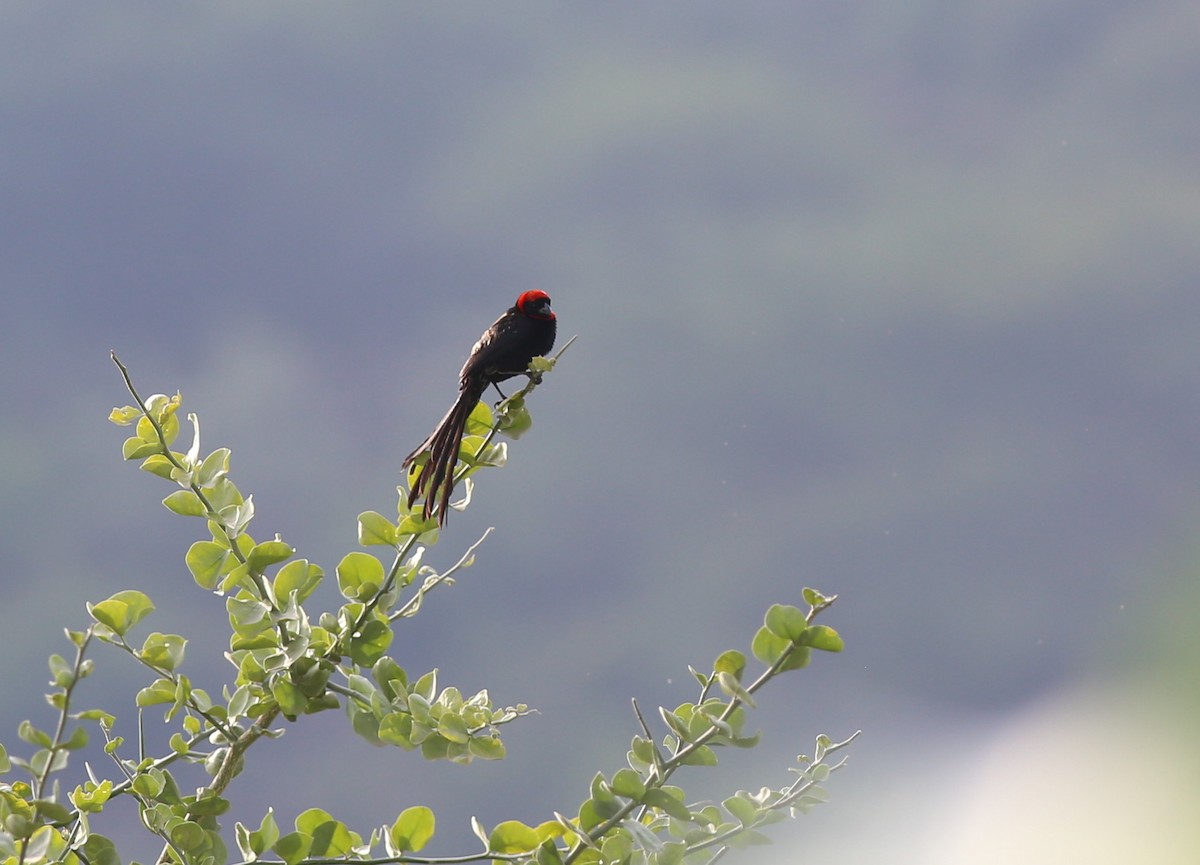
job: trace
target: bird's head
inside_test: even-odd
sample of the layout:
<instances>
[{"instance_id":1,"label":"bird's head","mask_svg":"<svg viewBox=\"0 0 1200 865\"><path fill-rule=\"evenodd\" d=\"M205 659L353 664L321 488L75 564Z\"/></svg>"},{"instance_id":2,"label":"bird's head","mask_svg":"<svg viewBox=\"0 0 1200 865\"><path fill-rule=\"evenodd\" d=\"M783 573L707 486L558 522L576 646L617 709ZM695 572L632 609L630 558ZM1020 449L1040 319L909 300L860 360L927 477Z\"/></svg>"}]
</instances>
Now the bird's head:
<instances>
[{"instance_id":1,"label":"bird's head","mask_svg":"<svg viewBox=\"0 0 1200 865\"><path fill-rule=\"evenodd\" d=\"M520 295L515 305L516 309L523 314L531 318L543 320L554 320L556 316L551 307L551 301L549 295L540 290L529 290Z\"/></svg>"}]
</instances>

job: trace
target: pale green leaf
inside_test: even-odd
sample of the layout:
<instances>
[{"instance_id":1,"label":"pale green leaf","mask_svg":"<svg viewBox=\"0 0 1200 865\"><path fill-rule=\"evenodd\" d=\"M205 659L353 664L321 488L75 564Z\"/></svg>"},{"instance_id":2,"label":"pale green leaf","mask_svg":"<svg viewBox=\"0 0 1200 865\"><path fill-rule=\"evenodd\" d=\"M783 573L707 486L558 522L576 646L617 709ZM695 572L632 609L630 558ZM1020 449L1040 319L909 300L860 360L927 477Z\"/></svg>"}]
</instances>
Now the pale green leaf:
<instances>
[{"instance_id":1,"label":"pale green leaf","mask_svg":"<svg viewBox=\"0 0 1200 865\"><path fill-rule=\"evenodd\" d=\"M207 511L197 495L191 489L175 491L163 499L163 504L174 513L185 516L195 516L199 517L207 515Z\"/></svg>"},{"instance_id":2,"label":"pale green leaf","mask_svg":"<svg viewBox=\"0 0 1200 865\"><path fill-rule=\"evenodd\" d=\"M436 822L434 813L427 806L414 806L406 809L400 814L389 830L390 841L394 849L399 852L412 853L420 851L434 835Z\"/></svg>"},{"instance_id":3,"label":"pale green leaf","mask_svg":"<svg viewBox=\"0 0 1200 865\"><path fill-rule=\"evenodd\" d=\"M118 635L123 635L154 609L154 605L144 593L133 590L124 590L97 604L88 606L88 611L96 621L107 626Z\"/></svg>"}]
</instances>

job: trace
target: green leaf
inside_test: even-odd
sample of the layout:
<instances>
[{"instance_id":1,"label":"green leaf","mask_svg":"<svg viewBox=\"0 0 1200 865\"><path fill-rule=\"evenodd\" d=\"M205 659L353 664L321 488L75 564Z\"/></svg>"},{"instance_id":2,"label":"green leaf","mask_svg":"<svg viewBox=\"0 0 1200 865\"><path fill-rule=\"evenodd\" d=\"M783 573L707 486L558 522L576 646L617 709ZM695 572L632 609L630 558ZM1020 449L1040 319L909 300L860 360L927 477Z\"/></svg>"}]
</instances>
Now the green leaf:
<instances>
[{"instance_id":1,"label":"green leaf","mask_svg":"<svg viewBox=\"0 0 1200 865\"><path fill-rule=\"evenodd\" d=\"M69 800L73 806L82 812L91 813L100 813L111 795L114 786L112 781L106 779L99 784L89 781L85 785L76 787L68 796Z\"/></svg>"},{"instance_id":2,"label":"green leaf","mask_svg":"<svg viewBox=\"0 0 1200 865\"><path fill-rule=\"evenodd\" d=\"M466 724L461 715L452 713L446 713L439 718L437 724L437 733L452 743L464 744L470 739Z\"/></svg>"},{"instance_id":3,"label":"green leaf","mask_svg":"<svg viewBox=\"0 0 1200 865\"><path fill-rule=\"evenodd\" d=\"M764 623L768 630L777 636L789 641L798 641L804 633L808 625L805 613L795 606L775 604L768 609L764 619Z\"/></svg>"},{"instance_id":4,"label":"green leaf","mask_svg":"<svg viewBox=\"0 0 1200 865\"><path fill-rule=\"evenodd\" d=\"M198 853L206 846L207 840L203 827L194 821L186 820L172 826L168 831L172 844L176 847L180 848L186 853Z\"/></svg>"},{"instance_id":5,"label":"green leaf","mask_svg":"<svg viewBox=\"0 0 1200 865\"><path fill-rule=\"evenodd\" d=\"M514 854L530 852L538 846L541 841L535 829L515 820L507 820L494 827L489 835L488 846L489 852L501 854Z\"/></svg>"},{"instance_id":6,"label":"green leaf","mask_svg":"<svg viewBox=\"0 0 1200 865\"><path fill-rule=\"evenodd\" d=\"M156 453L147 457L141 464L140 469L147 472L167 480L172 480L172 472L175 471L175 466L166 454Z\"/></svg>"},{"instance_id":7,"label":"green leaf","mask_svg":"<svg viewBox=\"0 0 1200 865\"><path fill-rule=\"evenodd\" d=\"M185 562L195 581L199 586L207 590L213 590L216 586L230 553L227 548L213 541L197 541L191 545L185 557Z\"/></svg>"},{"instance_id":8,"label":"green leaf","mask_svg":"<svg viewBox=\"0 0 1200 865\"><path fill-rule=\"evenodd\" d=\"M375 681L385 692L389 700L395 698L398 694L407 692L407 673L394 659L385 657L380 659L373 667L371 673Z\"/></svg>"},{"instance_id":9,"label":"green leaf","mask_svg":"<svg viewBox=\"0 0 1200 865\"><path fill-rule=\"evenodd\" d=\"M236 486L228 477L221 477L215 481L211 488L205 490L208 499L217 514L234 505L242 504L245 500ZM223 536L224 532L218 527L217 531ZM223 521L220 525L226 525Z\"/></svg>"},{"instance_id":10,"label":"green leaf","mask_svg":"<svg viewBox=\"0 0 1200 865\"><path fill-rule=\"evenodd\" d=\"M256 854L260 855L273 847L280 838L280 833L273 814L273 810L269 808L262 820L258 829L250 833L250 842L251 848Z\"/></svg>"},{"instance_id":11,"label":"green leaf","mask_svg":"<svg viewBox=\"0 0 1200 865\"><path fill-rule=\"evenodd\" d=\"M592 798L600 803L615 803L616 799L602 772L597 772L593 778L590 787L590 793Z\"/></svg>"},{"instance_id":12,"label":"green leaf","mask_svg":"<svg viewBox=\"0 0 1200 865\"><path fill-rule=\"evenodd\" d=\"M727 696L737 698L741 700L752 708L756 706L755 701L750 693L739 681L734 675L728 672L723 671L717 673L717 681L718 685Z\"/></svg>"},{"instance_id":13,"label":"green leaf","mask_svg":"<svg viewBox=\"0 0 1200 865\"><path fill-rule=\"evenodd\" d=\"M255 635L269 629L271 625L269 617L270 607L265 603L254 598L244 597L230 597L225 600L231 624L239 636L247 637Z\"/></svg>"},{"instance_id":14,"label":"green leaf","mask_svg":"<svg viewBox=\"0 0 1200 865\"><path fill-rule=\"evenodd\" d=\"M75 679L75 673L73 667L62 656L55 653L50 656L48 660L51 673L52 684L62 688L68 687Z\"/></svg>"},{"instance_id":15,"label":"green leaf","mask_svg":"<svg viewBox=\"0 0 1200 865\"><path fill-rule=\"evenodd\" d=\"M189 815L195 817L215 817L226 813L230 807L229 801L210 792L206 795L203 795L190 804L188 810Z\"/></svg>"},{"instance_id":16,"label":"green leaf","mask_svg":"<svg viewBox=\"0 0 1200 865\"><path fill-rule=\"evenodd\" d=\"M469 753L473 756L486 760L503 760L507 751L500 737L495 735L473 735L468 742Z\"/></svg>"},{"instance_id":17,"label":"green leaf","mask_svg":"<svg viewBox=\"0 0 1200 865\"><path fill-rule=\"evenodd\" d=\"M764 626L757 631L751 645L752 652L756 658L768 666L773 665L791 644L786 640L775 635Z\"/></svg>"},{"instance_id":18,"label":"green leaf","mask_svg":"<svg viewBox=\"0 0 1200 865\"><path fill-rule=\"evenodd\" d=\"M645 792L646 788L641 776L633 770L628 768L624 768L616 772L610 785L612 792L619 796L636 801L640 801Z\"/></svg>"},{"instance_id":19,"label":"green leaf","mask_svg":"<svg viewBox=\"0 0 1200 865\"><path fill-rule=\"evenodd\" d=\"M336 570L339 588L343 596L351 600L369 600L377 594L385 579L385 573L382 563L375 557L366 553L356 551L347 554L338 565Z\"/></svg>"},{"instance_id":20,"label":"green leaf","mask_svg":"<svg viewBox=\"0 0 1200 865\"><path fill-rule=\"evenodd\" d=\"M397 526L376 511L365 511L358 516L358 541L362 546L379 545L395 546L397 539Z\"/></svg>"},{"instance_id":21,"label":"green leaf","mask_svg":"<svg viewBox=\"0 0 1200 865\"><path fill-rule=\"evenodd\" d=\"M412 745L397 741L391 741L385 742L380 736L381 723L371 712L359 710L352 701L347 700L347 712L350 716L352 728L355 733L373 745L380 746L384 744L395 744L408 749Z\"/></svg>"},{"instance_id":22,"label":"green leaf","mask_svg":"<svg viewBox=\"0 0 1200 865\"><path fill-rule=\"evenodd\" d=\"M29 720L23 720L18 727L18 735L20 739L30 744L45 748L49 748L53 742L51 737L47 732L35 727Z\"/></svg>"},{"instance_id":23,"label":"green leaf","mask_svg":"<svg viewBox=\"0 0 1200 865\"><path fill-rule=\"evenodd\" d=\"M412 716L404 712L390 712L379 720L376 735L380 742L401 747L407 749L414 747L412 740Z\"/></svg>"},{"instance_id":24,"label":"green leaf","mask_svg":"<svg viewBox=\"0 0 1200 865\"><path fill-rule=\"evenodd\" d=\"M303 602L319 585L323 578L324 573L321 567L310 563L307 559L298 559L285 564L276 574L273 585L276 598L282 603L292 592L296 592L297 602Z\"/></svg>"},{"instance_id":25,"label":"green leaf","mask_svg":"<svg viewBox=\"0 0 1200 865\"><path fill-rule=\"evenodd\" d=\"M191 489L178 490L163 499L163 504L174 513L185 516L194 516L201 517L207 515L207 511L197 495Z\"/></svg>"},{"instance_id":26,"label":"green leaf","mask_svg":"<svg viewBox=\"0 0 1200 865\"><path fill-rule=\"evenodd\" d=\"M691 813L681 800L676 798L662 788L653 788L647 790L642 800L643 804L659 809L669 815L678 819L691 822L692 817Z\"/></svg>"},{"instance_id":27,"label":"green leaf","mask_svg":"<svg viewBox=\"0 0 1200 865\"><path fill-rule=\"evenodd\" d=\"M307 704L307 697L300 688L288 680L280 679L272 685L271 691L283 714L290 719L302 714Z\"/></svg>"},{"instance_id":28,"label":"green leaf","mask_svg":"<svg viewBox=\"0 0 1200 865\"><path fill-rule=\"evenodd\" d=\"M352 638L350 644L350 653L354 662L362 667L371 667L385 654L393 639L392 629L384 622L377 619L372 619L363 626L358 635Z\"/></svg>"},{"instance_id":29,"label":"green leaf","mask_svg":"<svg viewBox=\"0 0 1200 865\"><path fill-rule=\"evenodd\" d=\"M494 423L493 414L489 405L483 401L479 401L468 416L464 430L466 436L486 436L491 430Z\"/></svg>"},{"instance_id":30,"label":"green leaf","mask_svg":"<svg viewBox=\"0 0 1200 865\"><path fill-rule=\"evenodd\" d=\"M107 626L115 633L122 636L155 608L152 602L144 593L133 590L124 590L97 604L87 606L88 611L96 621Z\"/></svg>"},{"instance_id":31,"label":"green leaf","mask_svg":"<svg viewBox=\"0 0 1200 865\"><path fill-rule=\"evenodd\" d=\"M484 435L464 435L460 444L460 448L458 456L459 460L470 466L476 465L477 461L476 454L480 452L484 445L485 440Z\"/></svg>"},{"instance_id":32,"label":"green leaf","mask_svg":"<svg viewBox=\"0 0 1200 865\"><path fill-rule=\"evenodd\" d=\"M807 628L798 642L802 645L823 651L840 652L844 649L844 642L838 633L832 628L822 625L815 625Z\"/></svg>"},{"instance_id":33,"label":"green leaf","mask_svg":"<svg viewBox=\"0 0 1200 865\"><path fill-rule=\"evenodd\" d=\"M499 442L481 448L475 457L475 464L481 466L503 467L507 462L507 444L503 442Z\"/></svg>"},{"instance_id":34,"label":"green leaf","mask_svg":"<svg viewBox=\"0 0 1200 865\"><path fill-rule=\"evenodd\" d=\"M536 865L562 865L563 860L558 848L552 841L542 842L537 851L536 858ZM582 855L576 860L586 865L586 861ZM560 832L563 831L561 825L559 827Z\"/></svg>"},{"instance_id":35,"label":"green leaf","mask_svg":"<svg viewBox=\"0 0 1200 865\"><path fill-rule=\"evenodd\" d=\"M434 813L427 806L413 806L404 810L389 829L389 836L392 847L398 852L413 853L420 851L434 835L436 822Z\"/></svg>"},{"instance_id":36,"label":"green leaf","mask_svg":"<svg viewBox=\"0 0 1200 865\"><path fill-rule=\"evenodd\" d=\"M312 837L306 833L298 832L292 832L282 837L271 847L287 865L295 865L308 857L312 843Z\"/></svg>"},{"instance_id":37,"label":"green leaf","mask_svg":"<svg viewBox=\"0 0 1200 865\"><path fill-rule=\"evenodd\" d=\"M292 680L310 698L319 696L324 693L333 670L333 664L328 661L321 662L310 656L304 656L295 661L290 670Z\"/></svg>"},{"instance_id":38,"label":"green leaf","mask_svg":"<svg viewBox=\"0 0 1200 865\"><path fill-rule=\"evenodd\" d=\"M620 809L611 805L607 806L590 798L581 804L578 816L578 824L585 832L589 832L605 820L607 815L600 809L607 807L614 812Z\"/></svg>"},{"instance_id":39,"label":"green leaf","mask_svg":"<svg viewBox=\"0 0 1200 865\"><path fill-rule=\"evenodd\" d=\"M439 528L435 516L425 520L419 516L421 505L415 506L417 513L402 516L397 529L397 536L416 536L423 542L431 545L436 543L439 533ZM401 495L400 502L401 508L405 508L405 498Z\"/></svg>"},{"instance_id":40,"label":"green leaf","mask_svg":"<svg viewBox=\"0 0 1200 865\"><path fill-rule=\"evenodd\" d=\"M427 704L433 701L437 686L437 669L435 668L422 676L415 682L410 690L410 694L416 695L422 697Z\"/></svg>"},{"instance_id":41,"label":"green leaf","mask_svg":"<svg viewBox=\"0 0 1200 865\"><path fill-rule=\"evenodd\" d=\"M257 544L253 547L247 557L250 570L259 573L269 566L288 559L295 553L294 548L280 540L276 539Z\"/></svg>"},{"instance_id":42,"label":"green leaf","mask_svg":"<svg viewBox=\"0 0 1200 865\"><path fill-rule=\"evenodd\" d=\"M143 773L134 777L132 782L131 787L135 793L144 798L151 799L156 799L162 792L164 788L164 780L162 776L152 773Z\"/></svg>"},{"instance_id":43,"label":"green leaf","mask_svg":"<svg viewBox=\"0 0 1200 865\"><path fill-rule=\"evenodd\" d=\"M806 603L815 608L828 606L835 600L837 596L826 596L816 589L805 587L801 593Z\"/></svg>"},{"instance_id":44,"label":"green leaf","mask_svg":"<svg viewBox=\"0 0 1200 865\"><path fill-rule=\"evenodd\" d=\"M115 845L109 838L95 833L90 833L82 848L86 862L92 865L121 865L121 861Z\"/></svg>"},{"instance_id":45,"label":"green leaf","mask_svg":"<svg viewBox=\"0 0 1200 865\"><path fill-rule=\"evenodd\" d=\"M162 452L162 444L154 427L149 418L143 415L142 418L138 418L137 424L133 429L137 434L137 440L154 448L156 452Z\"/></svg>"},{"instance_id":46,"label":"green leaf","mask_svg":"<svg viewBox=\"0 0 1200 865\"><path fill-rule=\"evenodd\" d=\"M174 702L176 691L175 685L168 679L160 678L148 686L143 688L138 692L135 702L138 707L143 707Z\"/></svg>"},{"instance_id":47,"label":"green leaf","mask_svg":"<svg viewBox=\"0 0 1200 865\"><path fill-rule=\"evenodd\" d=\"M714 664L714 673L728 673L740 682L746 665L746 656L740 651L728 650L719 655Z\"/></svg>"},{"instance_id":48,"label":"green leaf","mask_svg":"<svg viewBox=\"0 0 1200 865\"><path fill-rule=\"evenodd\" d=\"M228 448L219 448L207 456L196 471L195 482L202 488L207 488L211 486L228 472L231 452Z\"/></svg>"},{"instance_id":49,"label":"green leaf","mask_svg":"<svg viewBox=\"0 0 1200 865\"><path fill-rule=\"evenodd\" d=\"M341 704L337 696L332 693L324 693L319 695L310 697L305 710L307 714L314 714L321 711L340 708Z\"/></svg>"},{"instance_id":50,"label":"green leaf","mask_svg":"<svg viewBox=\"0 0 1200 865\"><path fill-rule=\"evenodd\" d=\"M243 823L239 821L234 824L235 836L235 842L244 860L252 862L258 859L258 853L254 850L250 837L250 832Z\"/></svg>"},{"instance_id":51,"label":"green leaf","mask_svg":"<svg viewBox=\"0 0 1200 865\"><path fill-rule=\"evenodd\" d=\"M811 658L811 651L808 647L800 646L796 646L788 655L779 671L784 672L796 669L801 669L807 666Z\"/></svg>"},{"instance_id":52,"label":"green leaf","mask_svg":"<svg viewBox=\"0 0 1200 865\"><path fill-rule=\"evenodd\" d=\"M742 849L748 846L755 845L766 845L771 843L769 837L758 831L749 830L736 833L729 837L729 846L733 849Z\"/></svg>"},{"instance_id":53,"label":"green leaf","mask_svg":"<svg viewBox=\"0 0 1200 865\"><path fill-rule=\"evenodd\" d=\"M684 719L680 717L678 708L675 713L670 711L664 707L660 707L659 710L660 715L664 721L672 730L677 735L682 739L686 741L690 741L691 735L689 731L688 723ZM679 708L690 707L689 704L684 704Z\"/></svg>"},{"instance_id":54,"label":"green leaf","mask_svg":"<svg viewBox=\"0 0 1200 865\"><path fill-rule=\"evenodd\" d=\"M157 441L153 442L147 442L136 436L125 440L122 447L122 458L128 461L147 457L161 453L161 447Z\"/></svg>"},{"instance_id":55,"label":"green leaf","mask_svg":"<svg viewBox=\"0 0 1200 865\"><path fill-rule=\"evenodd\" d=\"M165 720L171 720L175 715L187 702L191 693L191 689L190 682L186 676L181 675L177 677L175 685L175 694L172 708L168 710L165 716Z\"/></svg>"},{"instance_id":56,"label":"green leaf","mask_svg":"<svg viewBox=\"0 0 1200 865\"><path fill-rule=\"evenodd\" d=\"M501 412L498 425L499 430L512 439L516 440L532 426L532 418L525 404L524 397L514 396L502 404Z\"/></svg>"},{"instance_id":57,"label":"green leaf","mask_svg":"<svg viewBox=\"0 0 1200 865\"><path fill-rule=\"evenodd\" d=\"M123 407L114 407L110 413L108 419L116 425L127 426L134 422L143 415L140 408L128 405Z\"/></svg>"},{"instance_id":58,"label":"green leaf","mask_svg":"<svg viewBox=\"0 0 1200 865\"><path fill-rule=\"evenodd\" d=\"M34 804L37 808L37 813L48 823L71 823L71 810L66 806L49 799L35 799Z\"/></svg>"},{"instance_id":59,"label":"green leaf","mask_svg":"<svg viewBox=\"0 0 1200 865\"><path fill-rule=\"evenodd\" d=\"M141 660L151 666L163 671L173 671L182 665L185 651L186 639L178 635L167 635L156 632L147 637L138 655Z\"/></svg>"},{"instance_id":60,"label":"green leaf","mask_svg":"<svg viewBox=\"0 0 1200 865\"><path fill-rule=\"evenodd\" d=\"M330 858L342 856L349 852L354 845L354 840L352 834L344 823L333 819L327 812L317 808L311 808L297 817L295 823L298 831L311 835L312 839L310 853L311 857Z\"/></svg>"},{"instance_id":61,"label":"green leaf","mask_svg":"<svg viewBox=\"0 0 1200 865\"><path fill-rule=\"evenodd\" d=\"M758 817L759 809L746 798L739 796L734 796L724 800L723 805L727 811L745 827L753 825Z\"/></svg>"},{"instance_id":62,"label":"green leaf","mask_svg":"<svg viewBox=\"0 0 1200 865\"><path fill-rule=\"evenodd\" d=\"M141 440L148 443L159 443L158 433L149 417L143 415L142 417L138 418L135 428L136 435Z\"/></svg>"},{"instance_id":63,"label":"green leaf","mask_svg":"<svg viewBox=\"0 0 1200 865\"><path fill-rule=\"evenodd\" d=\"M651 740L638 736L634 736L631 742L631 753L639 760L647 764L653 764L655 759L655 745Z\"/></svg>"},{"instance_id":64,"label":"green leaf","mask_svg":"<svg viewBox=\"0 0 1200 865\"><path fill-rule=\"evenodd\" d=\"M66 767L69 756L67 752L63 750L51 751L47 749L40 749L33 754L29 761L29 768L36 777L47 771L51 773L60 771Z\"/></svg>"},{"instance_id":65,"label":"green leaf","mask_svg":"<svg viewBox=\"0 0 1200 865\"><path fill-rule=\"evenodd\" d=\"M175 395L169 396L160 393L152 394L145 402L148 413L161 423L173 415L182 404L181 394L177 391Z\"/></svg>"},{"instance_id":66,"label":"green leaf","mask_svg":"<svg viewBox=\"0 0 1200 865\"><path fill-rule=\"evenodd\" d=\"M715 751L707 745L702 745L689 753L683 761L684 765L701 766L713 766L717 765L718 761Z\"/></svg>"},{"instance_id":67,"label":"green leaf","mask_svg":"<svg viewBox=\"0 0 1200 865\"><path fill-rule=\"evenodd\" d=\"M218 509L219 520L229 535L233 537L238 537L253 518L255 511L252 495L246 497L239 503L228 504ZM229 483L227 479L223 479L219 487Z\"/></svg>"},{"instance_id":68,"label":"green leaf","mask_svg":"<svg viewBox=\"0 0 1200 865\"><path fill-rule=\"evenodd\" d=\"M227 572L216 589L216 593L225 595L238 588L250 590L257 588L250 576L250 571L248 563L239 563L229 562ZM251 592L257 597L257 591Z\"/></svg>"},{"instance_id":69,"label":"green leaf","mask_svg":"<svg viewBox=\"0 0 1200 865\"><path fill-rule=\"evenodd\" d=\"M774 665L786 652L787 658L780 667L780 671L802 668L807 665L810 654L809 648L804 646L798 646L790 641L777 636L764 626L757 633L752 643L752 651L757 658L769 666Z\"/></svg>"}]
</instances>

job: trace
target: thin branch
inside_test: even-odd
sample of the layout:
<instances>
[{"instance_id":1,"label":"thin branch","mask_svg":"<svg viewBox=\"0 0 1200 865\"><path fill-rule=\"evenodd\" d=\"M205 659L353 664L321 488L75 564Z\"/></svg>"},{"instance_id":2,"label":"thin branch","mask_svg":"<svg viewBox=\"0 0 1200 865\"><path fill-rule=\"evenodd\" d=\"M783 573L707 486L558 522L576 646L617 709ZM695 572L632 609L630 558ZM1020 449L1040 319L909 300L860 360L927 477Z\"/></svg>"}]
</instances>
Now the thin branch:
<instances>
[{"instance_id":1,"label":"thin branch","mask_svg":"<svg viewBox=\"0 0 1200 865\"><path fill-rule=\"evenodd\" d=\"M399 609L389 615L388 621L391 622L408 615L410 610L418 604L425 593L442 582L452 577L455 572L467 566L469 560L478 548L494 530L494 527L488 527L477 541L471 544L456 563L444 572L438 574L422 584L415 595L411 598Z\"/></svg>"},{"instance_id":2,"label":"thin branch","mask_svg":"<svg viewBox=\"0 0 1200 865\"><path fill-rule=\"evenodd\" d=\"M739 826L722 833L689 846L684 855L689 855L695 852L724 844L732 838L746 831L758 828L766 822L765 815L789 807L806 792L820 783L816 779L803 776L782 790L784 794L779 800L762 810L762 817L747 826ZM857 731L842 742L831 745L825 750L826 755L846 746L860 735L862 731ZM845 765L847 759L843 759L837 763L828 767L831 774ZM720 846L716 856L709 861L709 865L714 862L727 851L728 847Z\"/></svg>"},{"instance_id":3,"label":"thin branch","mask_svg":"<svg viewBox=\"0 0 1200 865\"><path fill-rule=\"evenodd\" d=\"M646 722L642 713L640 707L636 698L632 698L631 702L633 710L646 739L654 743L654 737Z\"/></svg>"},{"instance_id":4,"label":"thin branch","mask_svg":"<svg viewBox=\"0 0 1200 865\"><path fill-rule=\"evenodd\" d=\"M174 843L166 831L153 829L147 822L145 812L151 807L144 797L133 788L135 776L113 750L111 755L120 772L125 776L126 780L123 785L139 804L139 818L144 828L164 841L164 849L159 861L164 861L168 850L173 851L182 863L186 860L182 853ZM113 742L106 728L102 728L107 743Z\"/></svg>"},{"instance_id":5,"label":"thin branch","mask_svg":"<svg viewBox=\"0 0 1200 865\"><path fill-rule=\"evenodd\" d=\"M405 558L416 544L418 535L410 535L406 541L397 548L397 553L381 588L366 605L356 620L348 635L352 637L356 634L361 632L371 614L385 595L391 591Z\"/></svg>"},{"instance_id":6,"label":"thin branch","mask_svg":"<svg viewBox=\"0 0 1200 865\"><path fill-rule=\"evenodd\" d=\"M704 746L721 732L717 723L713 723L704 732L680 747L662 765L661 770L657 765L651 779L659 787L700 748ZM621 806L617 812L588 832L579 831L580 839L563 860L563 865L571 865L582 853L586 846L582 836L586 835L591 840L602 838L625 820L641 803L631 801ZM792 645L750 685L744 690L752 695L778 674L797 645L794 640ZM716 720L723 724L746 702L740 697L734 695ZM811 609L806 616L806 623L810 624L815 616L830 605L834 599L829 599L827 603Z\"/></svg>"},{"instance_id":7,"label":"thin branch","mask_svg":"<svg viewBox=\"0 0 1200 865\"><path fill-rule=\"evenodd\" d=\"M167 680L178 688L181 677L173 671L162 669L146 661L137 650L126 641L123 636L115 635L113 639L106 641L113 645L125 651L137 661L160 677ZM205 720L215 729L219 731L229 740L235 739L235 735L231 729L212 713L201 708L190 692L186 703L186 707ZM139 712L139 759L144 759L141 717Z\"/></svg>"},{"instance_id":8,"label":"thin branch","mask_svg":"<svg viewBox=\"0 0 1200 865\"><path fill-rule=\"evenodd\" d=\"M146 404L133 385L129 371L119 359L114 351L110 351L110 357L117 366L128 390L133 397L138 407L153 427L161 445L163 456L177 469L183 474L189 474L189 469L183 465L171 450L163 428L156 418L150 413ZM194 480L189 480L188 487L196 496L205 510L207 518L217 524L225 536L230 550L241 565L248 565L248 560L238 545L236 535L231 533L220 515L215 509L203 490ZM270 604L270 595L267 591L263 574L248 568L247 571L259 592L260 599ZM281 622L279 626L282 643L286 646L290 638ZM273 612L279 611L271 604Z\"/></svg>"},{"instance_id":9,"label":"thin branch","mask_svg":"<svg viewBox=\"0 0 1200 865\"><path fill-rule=\"evenodd\" d=\"M43 799L48 780L53 770L57 755L63 747L71 700L75 687L81 679L81 672L87 647L95 633L92 626L86 630L84 638L76 647L76 654L68 684L62 687L63 698L55 731L51 744L46 750L46 760L35 780L33 790L33 820L35 825L41 818L39 801ZM28 838L20 846L17 865L24 865L29 845Z\"/></svg>"}]
</instances>

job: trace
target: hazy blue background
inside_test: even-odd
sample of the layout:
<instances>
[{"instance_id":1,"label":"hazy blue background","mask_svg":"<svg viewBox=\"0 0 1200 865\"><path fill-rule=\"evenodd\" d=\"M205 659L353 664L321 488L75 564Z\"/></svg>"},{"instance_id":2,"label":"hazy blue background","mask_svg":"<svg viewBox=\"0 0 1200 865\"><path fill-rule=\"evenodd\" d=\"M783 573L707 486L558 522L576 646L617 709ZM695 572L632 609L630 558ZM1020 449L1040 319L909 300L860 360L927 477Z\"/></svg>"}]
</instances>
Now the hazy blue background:
<instances>
[{"instance_id":1,"label":"hazy blue background","mask_svg":"<svg viewBox=\"0 0 1200 865\"><path fill-rule=\"evenodd\" d=\"M789 4L7 3L0 12L0 258L4 637L0 737L14 749L20 718L46 719L44 656L65 649L60 627L84 623L83 601L137 587L159 604L151 628L189 634L189 674L215 693L226 678L224 606L192 585L181 556L204 529L159 507L170 487L123 464L107 410L127 401L107 350L116 348L145 392L179 390L203 421L206 447L231 446L237 483L256 498L256 537L279 533L329 569L352 547L357 512L392 509L399 462L452 400L457 369L477 334L525 288L550 292L565 336L581 337L533 402L535 429L513 448L509 469L484 475L471 511L454 519L430 560L446 566L490 524L497 527L475 566L404 629L392 653L414 673L439 664L443 682L542 710L508 730L509 760L465 769L368 747L332 712L260 748L268 770L235 786L236 817L256 821L269 803L284 824L314 802L366 828L420 802L440 814L437 855L474 851L467 818L540 820L576 808L595 769L616 770L635 726L627 700L673 705L694 695L685 668L747 643L770 602L798 602L803 584L843 596L828 618L849 646L767 691L755 721L768 733L758 750L728 755L718 776L691 775L696 796L787 781L785 766L819 734L865 733L830 786L833 803L776 832L777 844L732 861L856 863L1195 861L1198 793L1195 533L1200 477L1200 8L1193 0L838 3ZM125 696L144 681L122 658L98 652L102 673L80 699L118 711L125 736L135 736Z\"/></svg>"}]
</instances>

